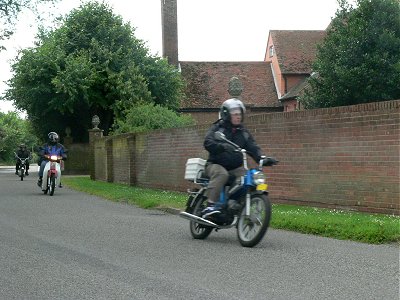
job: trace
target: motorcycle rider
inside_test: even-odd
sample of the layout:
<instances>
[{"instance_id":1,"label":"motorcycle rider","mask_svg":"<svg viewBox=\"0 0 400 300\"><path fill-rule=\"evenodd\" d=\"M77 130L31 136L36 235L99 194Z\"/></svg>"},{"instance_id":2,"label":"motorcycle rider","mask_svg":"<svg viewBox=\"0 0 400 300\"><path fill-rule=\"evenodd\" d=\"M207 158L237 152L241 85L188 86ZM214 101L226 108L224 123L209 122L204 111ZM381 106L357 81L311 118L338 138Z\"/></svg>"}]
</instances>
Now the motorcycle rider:
<instances>
[{"instance_id":1,"label":"motorcycle rider","mask_svg":"<svg viewBox=\"0 0 400 300\"><path fill-rule=\"evenodd\" d=\"M66 160L67 156L66 151L63 145L59 143L59 137L57 133L55 132L52 132L48 133L48 142L42 146L39 152L40 159L38 164L40 165L39 174L38 186L41 187L42 185L42 181L44 169L48 161L48 159L44 156L47 155L49 156L54 155L61 156L63 160Z\"/></svg>"},{"instance_id":2,"label":"motorcycle rider","mask_svg":"<svg viewBox=\"0 0 400 300\"><path fill-rule=\"evenodd\" d=\"M207 133L205 138L204 145L205 149L209 152L209 157L206 164L205 173L210 179L205 195L207 198L207 206L202 212L202 218L208 218L221 213L216 203L219 199L220 192L228 181L230 175L240 178L245 172L243 166L243 155L239 152L231 145L225 142L220 141L215 138L215 132L219 131L223 133L227 139L231 141L247 151L250 156L257 162L261 159L262 153L260 148L256 143L254 139L247 129L242 124L245 112L245 107L240 99L232 98L227 100L222 104L219 114L220 119L213 124Z\"/></svg>"},{"instance_id":3,"label":"motorcycle rider","mask_svg":"<svg viewBox=\"0 0 400 300\"><path fill-rule=\"evenodd\" d=\"M18 156L16 159L16 169L15 174L18 175L18 171L20 167L21 162L20 161L18 158L18 157L22 159L27 158L31 158L31 154L29 150L27 149L26 145L22 143L22 144L19 145L19 149L16 151L16 155ZM28 176L29 174L28 169L29 171L29 160L26 160L26 164L25 175Z\"/></svg>"}]
</instances>

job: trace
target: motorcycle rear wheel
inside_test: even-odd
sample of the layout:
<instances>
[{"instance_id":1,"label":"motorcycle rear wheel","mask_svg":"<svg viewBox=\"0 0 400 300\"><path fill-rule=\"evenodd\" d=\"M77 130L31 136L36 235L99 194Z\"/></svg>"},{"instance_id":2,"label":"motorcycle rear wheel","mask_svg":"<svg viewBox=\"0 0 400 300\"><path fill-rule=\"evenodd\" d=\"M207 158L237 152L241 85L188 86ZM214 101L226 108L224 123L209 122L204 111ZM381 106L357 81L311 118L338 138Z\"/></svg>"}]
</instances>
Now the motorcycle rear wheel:
<instances>
[{"instance_id":1,"label":"motorcycle rear wheel","mask_svg":"<svg viewBox=\"0 0 400 300\"><path fill-rule=\"evenodd\" d=\"M50 179L50 187L49 192L50 196L53 196L55 191L56 179L55 175L53 174L51 174Z\"/></svg>"},{"instance_id":2,"label":"motorcycle rear wheel","mask_svg":"<svg viewBox=\"0 0 400 300\"><path fill-rule=\"evenodd\" d=\"M258 244L264 236L268 228L271 216L271 205L269 199L267 195L263 194L264 195L254 195L251 197L250 212L250 216L246 218L246 207L244 206L240 215L237 227L237 234L240 244L244 247L252 247Z\"/></svg>"},{"instance_id":3,"label":"motorcycle rear wheel","mask_svg":"<svg viewBox=\"0 0 400 300\"><path fill-rule=\"evenodd\" d=\"M206 239L212 231L213 228L197 223L194 221L190 221L190 230L191 234L194 239ZM201 211L207 206L206 199L206 198L200 195L198 196L202 198L197 201L197 202L193 211L193 214L197 216L201 216Z\"/></svg>"}]
</instances>

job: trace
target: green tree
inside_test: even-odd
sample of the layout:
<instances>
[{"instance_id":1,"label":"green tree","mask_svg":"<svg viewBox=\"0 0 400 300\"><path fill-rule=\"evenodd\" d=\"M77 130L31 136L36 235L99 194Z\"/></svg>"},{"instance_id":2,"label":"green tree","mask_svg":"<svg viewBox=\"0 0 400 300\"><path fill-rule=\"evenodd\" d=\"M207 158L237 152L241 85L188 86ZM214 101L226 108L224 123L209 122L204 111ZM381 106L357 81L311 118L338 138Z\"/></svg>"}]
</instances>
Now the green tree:
<instances>
[{"instance_id":1,"label":"green tree","mask_svg":"<svg viewBox=\"0 0 400 300\"><path fill-rule=\"evenodd\" d=\"M15 25L19 15L22 10L30 10L36 15L38 20L40 20L41 15L38 11L37 7L41 4L46 3L50 3L52 4L60 0L0 0L0 22L1 26L0 33L0 43L9 38L13 34L15 29ZM0 50L6 50L4 46L0 44Z\"/></svg>"},{"instance_id":2,"label":"green tree","mask_svg":"<svg viewBox=\"0 0 400 300\"><path fill-rule=\"evenodd\" d=\"M14 76L8 83L10 88L6 92L5 98L13 101L18 109L26 110L29 118L32 122L36 131L42 136L53 130L63 133L66 126L70 126L74 140L83 141L87 140L87 129L91 127L91 116L97 114L101 121L100 127L107 133L116 118L125 118L124 111L133 106L143 103L156 103L173 109L177 107L183 94L183 81L179 72L162 58L150 55L148 49L143 42L134 36L134 28L128 23L124 23L121 17L114 14L108 5L91 1L79 7L66 16L59 28L49 32L42 31L38 37L37 47L22 51L20 57L13 65Z\"/></svg>"},{"instance_id":3,"label":"green tree","mask_svg":"<svg viewBox=\"0 0 400 300\"><path fill-rule=\"evenodd\" d=\"M20 143L25 143L30 150L35 149L38 144L38 140L32 132L31 127L29 121L20 118L15 112L11 112L5 113L0 112L0 162L10 162L14 160L14 151L16 151Z\"/></svg>"},{"instance_id":4,"label":"green tree","mask_svg":"<svg viewBox=\"0 0 400 300\"><path fill-rule=\"evenodd\" d=\"M174 111L159 105L147 104L132 107L126 111L125 117L118 119L114 125L113 133L116 134L131 132L143 132L158 129L172 128L189 126L190 125L194 125L195 123L191 116L185 115L179 115Z\"/></svg>"},{"instance_id":5,"label":"green tree","mask_svg":"<svg viewBox=\"0 0 400 300\"><path fill-rule=\"evenodd\" d=\"M332 107L396 99L400 99L400 2L396 0L358 0L356 8L351 7L346 0L341 0L341 7L337 12L324 41L319 47L316 60L313 67L316 75L309 78L309 87L301 100L307 108Z\"/></svg>"}]
</instances>

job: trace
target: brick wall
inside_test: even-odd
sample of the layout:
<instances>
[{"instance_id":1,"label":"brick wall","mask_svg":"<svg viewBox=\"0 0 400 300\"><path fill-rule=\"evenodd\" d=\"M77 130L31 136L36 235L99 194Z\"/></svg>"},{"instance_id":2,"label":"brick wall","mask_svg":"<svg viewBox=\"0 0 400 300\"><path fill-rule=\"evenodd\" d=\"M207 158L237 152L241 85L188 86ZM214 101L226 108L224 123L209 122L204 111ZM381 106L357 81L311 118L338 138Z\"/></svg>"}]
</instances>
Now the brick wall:
<instances>
[{"instance_id":1,"label":"brick wall","mask_svg":"<svg viewBox=\"0 0 400 300\"><path fill-rule=\"evenodd\" d=\"M328 109L322 109L293 112L263 114L246 118L247 126L265 153L280 159L280 164L273 168L266 168L269 180L271 198L273 202L283 202L328 207L346 208L364 211L399 214L399 178L400 100ZM96 163L101 162L109 168L113 168L113 173L107 172L107 180L132 184L145 187L184 191L191 185L183 179L186 160L192 157L207 158L207 153L203 148L203 140L209 125L203 125L186 128L154 131L146 134L116 136L108 139L109 147L107 161L95 158ZM130 164L130 174L126 175L126 164ZM96 165L96 173L103 168ZM101 155L101 151L95 151L95 155ZM105 180L99 175L98 179Z\"/></svg>"},{"instance_id":2,"label":"brick wall","mask_svg":"<svg viewBox=\"0 0 400 300\"><path fill-rule=\"evenodd\" d=\"M62 173L65 175L88 174L89 174L89 163L88 158L90 155L89 144L64 144L68 152L68 158L65 162L65 169Z\"/></svg>"},{"instance_id":3,"label":"brick wall","mask_svg":"<svg viewBox=\"0 0 400 300\"><path fill-rule=\"evenodd\" d=\"M266 151L279 158L281 162L279 167L271 169L271 191L276 199L321 204L328 206L350 207L360 210L371 210L379 212L386 212L399 211L399 140L400 136L399 123L399 111L400 101L393 101L354 106L266 115L253 117L249 128L253 129L255 138Z\"/></svg>"},{"instance_id":4,"label":"brick wall","mask_svg":"<svg viewBox=\"0 0 400 300\"><path fill-rule=\"evenodd\" d=\"M111 151L112 155L111 158L113 161L113 178L114 182L119 182L129 184L130 182L130 177L126 174L130 174L130 152L128 146L128 139L129 135L120 135L113 138L113 143Z\"/></svg>"}]
</instances>

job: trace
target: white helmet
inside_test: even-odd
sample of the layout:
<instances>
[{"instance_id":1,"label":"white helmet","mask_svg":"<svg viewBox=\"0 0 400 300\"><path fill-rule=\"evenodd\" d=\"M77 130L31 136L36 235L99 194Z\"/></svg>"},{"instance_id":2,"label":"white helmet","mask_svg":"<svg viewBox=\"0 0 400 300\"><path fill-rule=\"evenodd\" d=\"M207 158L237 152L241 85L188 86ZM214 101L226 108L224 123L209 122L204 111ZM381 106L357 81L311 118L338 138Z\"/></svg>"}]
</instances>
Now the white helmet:
<instances>
[{"instance_id":1,"label":"white helmet","mask_svg":"<svg viewBox=\"0 0 400 300\"><path fill-rule=\"evenodd\" d=\"M219 118L225 121L230 121L231 119L231 112L235 110L240 110L240 111L242 115L242 120L243 122L244 114L246 111L245 107L241 100L240 100L236 98L232 98L225 101L224 102L221 107L220 110L219 114Z\"/></svg>"}]
</instances>

